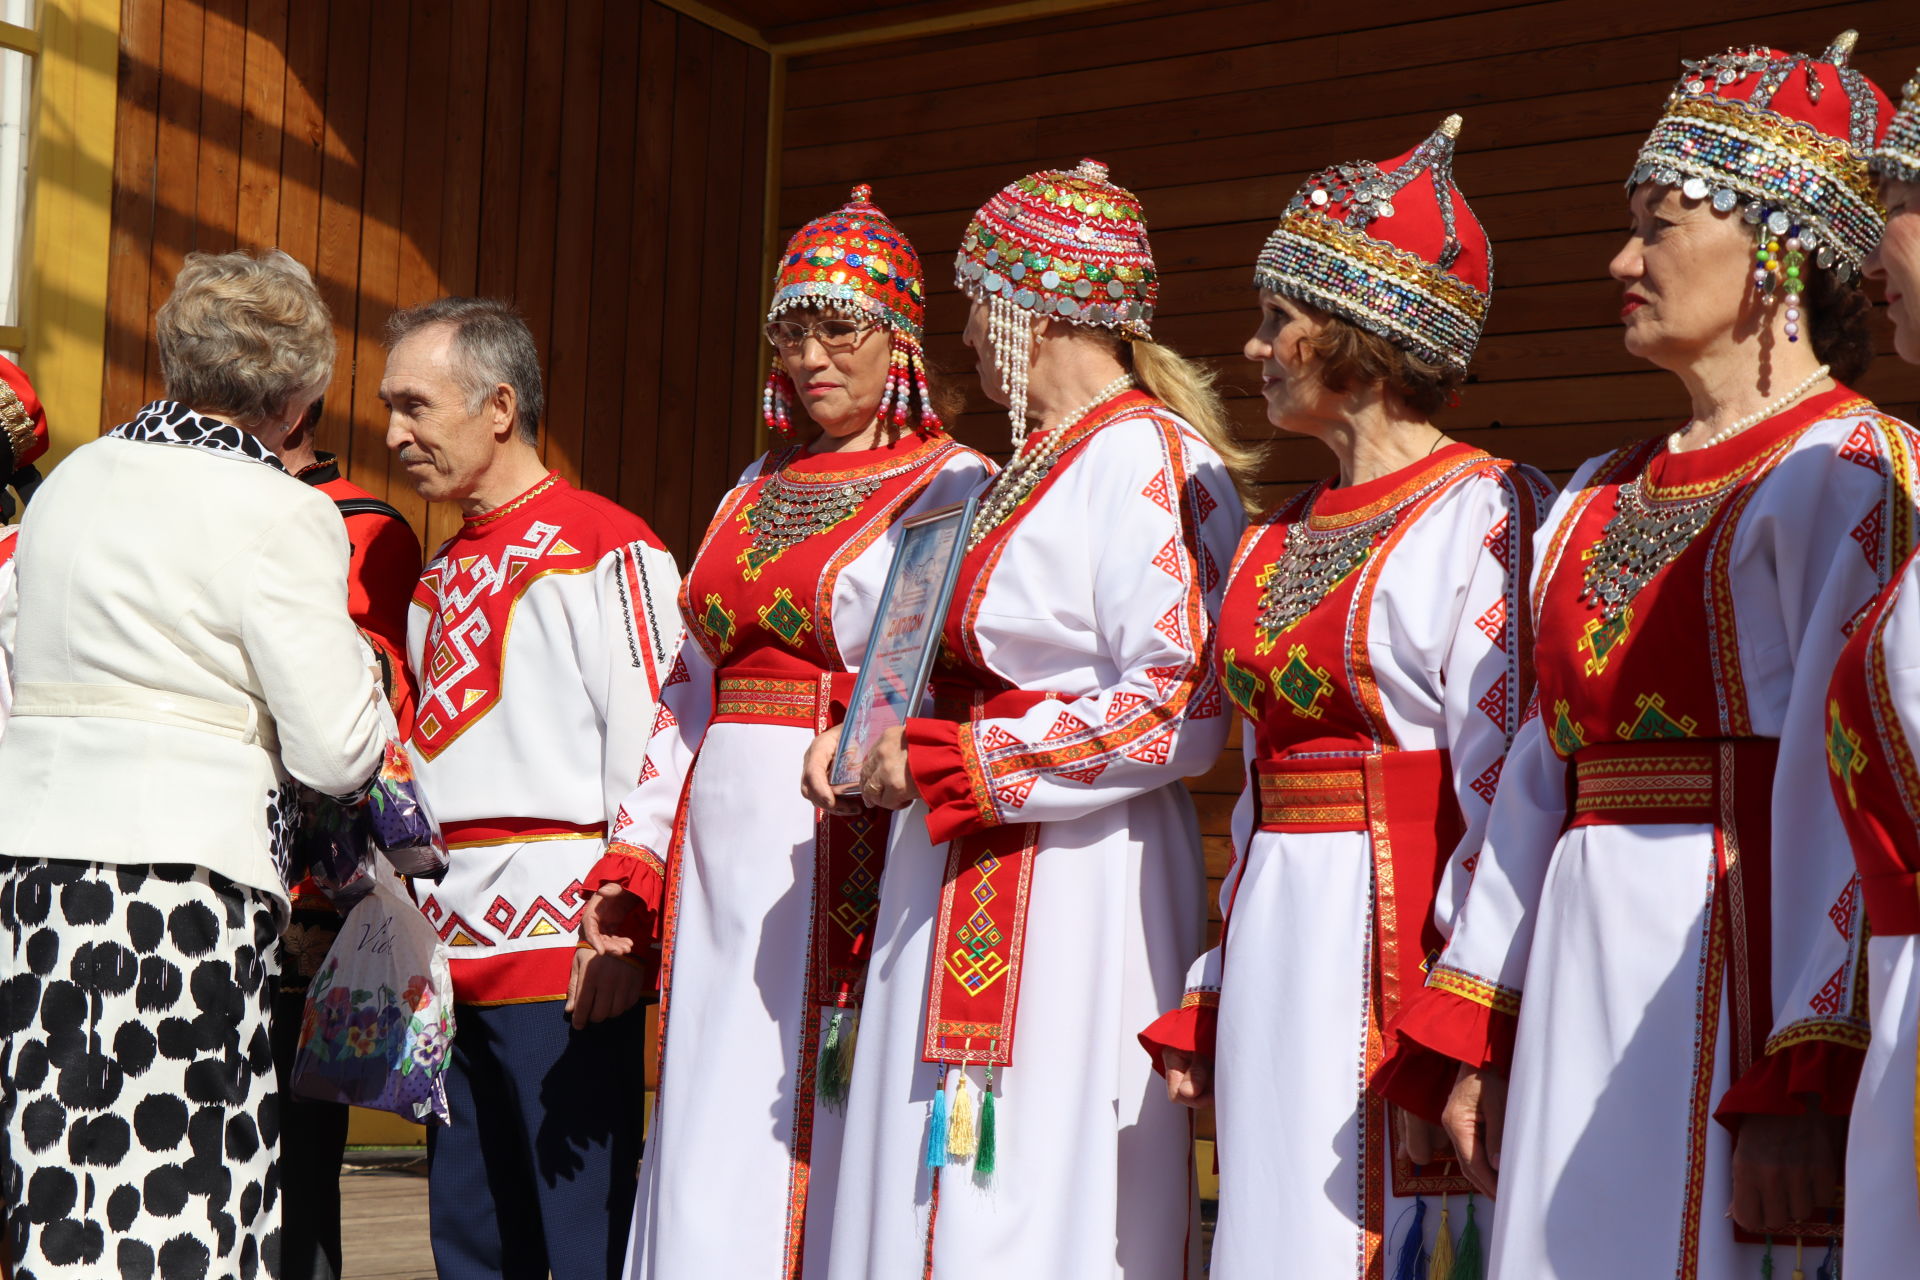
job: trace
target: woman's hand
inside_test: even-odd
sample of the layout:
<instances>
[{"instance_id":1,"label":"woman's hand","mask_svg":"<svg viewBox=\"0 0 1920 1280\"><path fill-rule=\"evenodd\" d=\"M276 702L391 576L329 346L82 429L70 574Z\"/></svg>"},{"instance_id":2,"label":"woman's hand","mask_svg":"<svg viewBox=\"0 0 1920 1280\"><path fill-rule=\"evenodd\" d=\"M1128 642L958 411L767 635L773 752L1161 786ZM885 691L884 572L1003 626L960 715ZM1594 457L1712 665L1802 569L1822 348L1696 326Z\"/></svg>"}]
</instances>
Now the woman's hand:
<instances>
[{"instance_id":1,"label":"woman's hand","mask_svg":"<svg viewBox=\"0 0 1920 1280\"><path fill-rule=\"evenodd\" d=\"M804 755L800 790L804 798L818 809L841 816L849 816L861 812L861 806L856 797L837 795L830 781L832 764L842 733L841 726L835 726L818 735Z\"/></svg>"},{"instance_id":2,"label":"woman's hand","mask_svg":"<svg viewBox=\"0 0 1920 1280\"><path fill-rule=\"evenodd\" d=\"M641 905L641 899L617 883L607 883L595 891L587 901L581 917L582 938L574 953L565 1007L576 1030L625 1012L646 997L648 985L638 964L631 958L636 942L625 929Z\"/></svg>"},{"instance_id":3,"label":"woman's hand","mask_svg":"<svg viewBox=\"0 0 1920 1280\"><path fill-rule=\"evenodd\" d=\"M1791 1223L1816 1222L1819 1210L1837 1207L1847 1120L1811 1109L1797 1116L1749 1115L1742 1117L1733 1152L1731 1217L1744 1229L1758 1234L1783 1232Z\"/></svg>"},{"instance_id":4,"label":"woman's hand","mask_svg":"<svg viewBox=\"0 0 1920 1280\"><path fill-rule=\"evenodd\" d=\"M908 755L902 727L894 727L883 732L869 753L863 765L861 794L870 806L891 810L904 809L920 797L918 787L908 766Z\"/></svg>"},{"instance_id":5,"label":"woman's hand","mask_svg":"<svg viewBox=\"0 0 1920 1280\"><path fill-rule=\"evenodd\" d=\"M1495 1071L1462 1065L1442 1116L1442 1126L1460 1160L1464 1174L1482 1194L1495 1197L1507 1098L1507 1079Z\"/></svg>"},{"instance_id":6,"label":"woman's hand","mask_svg":"<svg viewBox=\"0 0 1920 1280\"><path fill-rule=\"evenodd\" d=\"M1419 1166L1430 1164L1439 1158L1453 1154L1452 1145L1444 1128L1395 1106L1393 1112L1403 1151L1414 1165Z\"/></svg>"},{"instance_id":7,"label":"woman's hand","mask_svg":"<svg viewBox=\"0 0 1920 1280\"><path fill-rule=\"evenodd\" d=\"M1179 1050L1162 1048L1161 1058L1166 1080L1167 1096L1171 1102L1197 1109L1212 1104L1212 1062L1209 1058Z\"/></svg>"}]
</instances>

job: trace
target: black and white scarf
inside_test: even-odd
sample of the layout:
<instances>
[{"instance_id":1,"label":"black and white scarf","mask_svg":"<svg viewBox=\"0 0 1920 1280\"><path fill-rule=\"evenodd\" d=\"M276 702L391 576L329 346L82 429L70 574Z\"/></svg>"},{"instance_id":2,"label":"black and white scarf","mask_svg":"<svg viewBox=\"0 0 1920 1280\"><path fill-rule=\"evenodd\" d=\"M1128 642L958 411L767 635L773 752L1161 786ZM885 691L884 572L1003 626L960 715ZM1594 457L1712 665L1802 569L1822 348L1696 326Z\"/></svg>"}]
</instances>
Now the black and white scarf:
<instances>
[{"instance_id":1,"label":"black and white scarf","mask_svg":"<svg viewBox=\"0 0 1920 1280\"><path fill-rule=\"evenodd\" d=\"M149 403L130 421L117 426L106 434L112 437L142 442L189 446L246 458L285 473L286 469L279 459L252 434L233 424L195 412L184 404L163 399Z\"/></svg>"}]
</instances>

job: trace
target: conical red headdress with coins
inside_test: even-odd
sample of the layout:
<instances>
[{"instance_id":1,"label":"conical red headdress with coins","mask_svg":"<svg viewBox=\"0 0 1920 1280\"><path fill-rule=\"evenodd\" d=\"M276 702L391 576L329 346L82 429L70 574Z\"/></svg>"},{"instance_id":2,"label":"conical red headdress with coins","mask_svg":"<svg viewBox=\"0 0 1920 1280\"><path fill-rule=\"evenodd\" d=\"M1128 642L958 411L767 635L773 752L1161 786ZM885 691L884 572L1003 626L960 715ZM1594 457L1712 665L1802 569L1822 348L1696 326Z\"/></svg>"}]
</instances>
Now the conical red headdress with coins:
<instances>
[{"instance_id":1,"label":"conical red headdress with coins","mask_svg":"<svg viewBox=\"0 0 1920 1280\"><path fill-rule=\"evenodd\" d=\"M1884 231L1884 217L1868 167L1868 155L1885 127L1892 108L1882 90L1847 64L1858 35L1847 30L1819 58L1755 45L1683 64L1684 72L1641 151L1627 185L1630 190L1648 181L1679 188L1689 199L1708 200L1723 214L1740 208L1746 221L1759 229L1762 255L1755 283L1768 292L1798 276L1808 253L1817 265L1846 277L1856 273ZM1780 244L1768 262L1769 245Z\"/></svg>"},{"instance_id":2,"label":"conical red headdress with coins","mask_svg":"<svg viewBox=\"0 0 1920 1280\"><path fill-rule=\"evenodd\" d=\"M1378 164L1363 161L1339 164L1311 176L1293 199L1256 260L1255 285L1332 313L1430 362L1465 372L1483 332L1490 304L1492 261L1489 239L1454 182L1450 165L1462 118L1452 114L1430 137L1398 157Z\"/></svg>"},{"instance_id":3,"label":"conical red headdress with coins","mask_svg":"<svg viewBox=\"0 0 1920 1280\"><path fill-rule=\"evenodd\" d=\"M806 223L790 239L780 262L767 320L772 321L797 308L836 309L875 322L890 332L890 373L877 411L881 420L894 427L934 433L945 429L932 402L921 343L924 318L923 276L919 256L904 234L873 203L870 185L854 186L848 202L835 211ZM782 436L790 435L796 397L792 382L777 355L762 395L763 417L770 429Z\"/></svg>"},{"instance_id":4,"label":"conical red headdress with coins","mask_svg":"<svg viewBox=\"0 0 1920 1280\"><path fill-rule=\"evenodd\" d=\"M1920 183L1920 68L1916 70L1903 87L1901 103L1879 144L1870 155L1870 167L1877 176L1899 182Z\"/></svg>"},{"instance_id":5,"label":"conical red headdress with coins","mask_svg":"<svg viewBox=\"0 0 1920 1280\"><path fill-rule=\"evenodd\" d=\"M49 448L45 412L37 395L23 371L9 360L0 357L0 484L4 484L14 473L36 461Z\"/></svg>"}]
</instances>

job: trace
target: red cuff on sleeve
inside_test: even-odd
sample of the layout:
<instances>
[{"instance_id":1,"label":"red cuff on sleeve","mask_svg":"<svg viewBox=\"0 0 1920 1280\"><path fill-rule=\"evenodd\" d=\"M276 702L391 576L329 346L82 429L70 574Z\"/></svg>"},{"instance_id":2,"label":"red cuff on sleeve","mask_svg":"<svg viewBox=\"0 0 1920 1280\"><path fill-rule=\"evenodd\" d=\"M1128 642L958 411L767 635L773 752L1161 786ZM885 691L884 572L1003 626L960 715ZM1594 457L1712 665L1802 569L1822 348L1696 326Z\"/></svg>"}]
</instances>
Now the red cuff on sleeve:
<instances>
[{"instance_id":1,"label":"red cuff on sleeve","mask_svg":"<svg viewBox=\"0 0 1920 1280\"><path fill-rule=\"evenodd\" d=\"M961 743L961 726L953 721L925 718L909 718L904 731L909 770L929 810L927 825L930 841L937 845L994 825L991 808L977 791Z\"/></svg>"},{"instance_id":2,"label":"red cuff on sleeve","mask_svg":"<svg viewBox=\"0 0 1920 1280\"><path fill-rule=\"evenodd\" d=\"M1739 1117L1750 1114L1795 1115L1804 1112L1810 1095L1817 1100L1818 1110L1833 1117L1849 1115L1865 1050L1825 1040L1811 1040L1789 1045L1760 1059L1728 1089L1715 1110L1715 1118L1731 1130L1737 1131Z\"/></svg>"},{"instance_id":3,"label":"red cuff on sleeve","mask_svg":"<svg viewBox=\"0 0 1920 1280\"><path fill-rule=\"evenodd\" d=\"M1461 1065L1510 1072L1517 1018L1448 991L1427 987L1416 992L1386 1027L1387 1056L1370 1080L1370 1087L1406 1111L1434 1123L1438 1122Z\"/></svg>"},{"instance_id":4,"label":"red cuff on sleeve","mask_svg":"<svg viewBox=\"0 0 1920 1280\"><path fill-rule=\"evenodd\" d=\"M1161 1051L1168 1049L1189 1053L1197 1057L1211 1060L1216 1055L1217 997L1204 997L1191 1003L1183 1001L1182 1006L1163 1015L1138 1034L1138 1040L1151 1059L1154 1071L1164 1076L1165 1070Z\"/></svg>"},{"instance_id":5,"label":"red cuff on sleeve","mask_svg":"<svg viewBox=\"0 0 1920 1280\"><path fill-rule=\"evenodd\" d=\"M657 917L664 899L664 877L658 862L649 851L616 841L610 844L582 882L590 893L608 884L617 884L640 898L651 916Z\"/></svg>"}]
</instances>

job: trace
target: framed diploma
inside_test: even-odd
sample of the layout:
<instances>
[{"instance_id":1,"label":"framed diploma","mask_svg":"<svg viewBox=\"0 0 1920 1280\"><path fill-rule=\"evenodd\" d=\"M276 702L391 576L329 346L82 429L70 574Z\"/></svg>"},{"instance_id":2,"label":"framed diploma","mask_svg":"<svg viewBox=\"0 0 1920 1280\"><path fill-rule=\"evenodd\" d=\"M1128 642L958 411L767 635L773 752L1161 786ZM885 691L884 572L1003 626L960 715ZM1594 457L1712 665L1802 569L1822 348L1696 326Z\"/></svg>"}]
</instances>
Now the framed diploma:
<instances>
[{"instance_id":1,"label":"framed diploma","mask_svg":"<svg viewBox=\"0 0 1920 1280\"><path fill-rule=\"evenodd\" d=\"M864 759L885 731L904 724L920 707L977 506L977 498L902 521L898 543L846 715L843 731L830 772L830 782L839 793L858 790Z\"/></svg>"}]
</instances>

